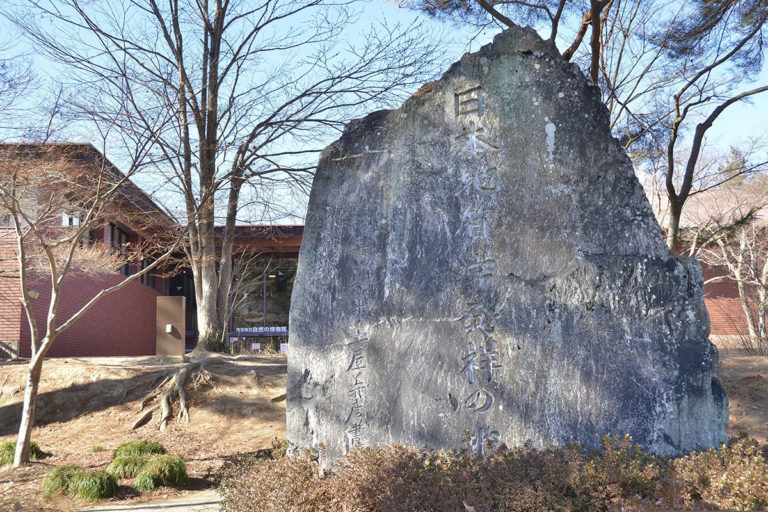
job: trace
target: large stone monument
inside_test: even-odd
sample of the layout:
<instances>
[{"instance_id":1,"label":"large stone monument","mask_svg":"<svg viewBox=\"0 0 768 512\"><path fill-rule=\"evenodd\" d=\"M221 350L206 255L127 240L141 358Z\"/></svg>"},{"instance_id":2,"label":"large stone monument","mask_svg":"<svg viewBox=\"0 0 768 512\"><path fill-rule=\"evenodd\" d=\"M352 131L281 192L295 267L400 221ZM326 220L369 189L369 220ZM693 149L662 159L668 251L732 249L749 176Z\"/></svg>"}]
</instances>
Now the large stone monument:
<instances>
[{"instance_id":1,"label":"large stone monument","mask_svg":"<svg viewBox=\"0 0 768 512\"><path fill-rule=\"evenodd\" d=\"M609 130L608 117L597 90L575 66L549 56L545 43L530 29L504 31L493 43L455 63L429 91L409 98L399 110L376 112L349 124L340 139L323 151L311 195L291 305L288 368L287 438L291 443L320 450L326 464L354 446L402 442L422 447L485 450L489 443L519 444L531 439L535 446L578 440L593 448L604 434L628 434L653 452L668 453L715 445L726 440L727 398L716 376L717 352L708 339L709 320L702 298L702 276L697 262L672 258L630 162Z\"/></svg>"}]
</instances>

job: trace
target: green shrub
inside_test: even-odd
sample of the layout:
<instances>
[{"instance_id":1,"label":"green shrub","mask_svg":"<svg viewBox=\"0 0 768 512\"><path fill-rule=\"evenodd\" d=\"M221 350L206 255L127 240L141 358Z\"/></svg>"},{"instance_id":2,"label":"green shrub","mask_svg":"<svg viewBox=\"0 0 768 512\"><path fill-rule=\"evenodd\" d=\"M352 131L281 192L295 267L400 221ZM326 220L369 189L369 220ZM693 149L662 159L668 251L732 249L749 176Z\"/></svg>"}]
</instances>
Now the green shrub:
<instances>
[{"instance_id":1,"label":"green shrub","mask_svg":"<svg viewBox=\"0 0 768 512\"><path fill-rule=\"evenodd\" d=\"M13 464L17 439L16 438L0 443L0 467ZM30 460L34 461L39 460L45 457L45 455L35 441L30 441Z\"/></svg>"},{"instance_id":2,"label":"green shrub","mask_svg":"<svg viewBox=\"0 0 768 512\"><path fill-rule=\"evenodd\" d=\"M157 454L166 454L167 452L164 446L158 442L149 440L142 440L140 441L129 441L120 445L115 451L113 458L128 456L135 456Z\"/></svg>"},{"instance_id":3,"label":"green shrub","mask_svg":"<svg viewBox=\"0 0 768 512\"><path fill-rule=\"evenodd\" d=\"M173 455L154 455L147 460L145 464L137 475L133 483L134 488L140 491L145 491L152 490L160 486L169 485L174 485L181 486L187 483L187 474L184 461L181 457Z\"/></svg>"},{"instance_id":4,"label":"green shrub","mask_svg":"<svg viewBox=\"0 0 768 512\"><path fill-rule=\"evenodd\" d=\"M54 469L47 474L43 481L43 495L47 498L59 494L67 496L74 496L87 501L94 501L114 496L118 488L115 477L103 471L94 472L88 471L77 465L66 465Z\"/></svg>"},{"instance_id":5,"label":"green shrub","mask_svg":"<svg viewBox=\"0 0 768 512\"><path fill-rule=\"evenodd\" d=\"M107 473L106 471L88 472L84 471L75 475L75 477L70 484L70 493L84 500L93 501L114 496L118 490L117 482L114 476Z\"/></svg>"},{"instance_id":6,"label":"green shrub","mask_svg":"<svg viewBox=\"0 0 768 512\"><path fill-rule=\"evenodd\" d=\"M730 447L694 453L674 459L648 455L629 438L605 437L600 450L587 453L576 443L539 450L527 445L511 449L502 448L484 457L462 453L425 451L398 445L370 448L356 448L334 462L330 469L324 471L310 453L275 459L242 456L224 464L221 475L222 509L227 512L246 512L258 502L260 511L328 512L345 511L428 511L461 510L523 512L547 510L565 512L690 509L750 510L768 508L768 463L755 441L739 441Z\"/></svg>"},{"instance_id":7,"label":"green shrub","mask_svg":"<svg viewBox=\"0 0 768 512\"><path fill-rule=\"evenodd\" d=\"M104 451L104 447L100 445L94 445L90 447L89 450L92 453L96 453Z\"/></svg>"},{"instance_id":8,"label":"green shrub","mask_svg":"<svg viewBox=\"0 0 768 512\"><path fill-rule=\"evenodd\" d=\"M55 468L45 475L43 482L43 495L47 498L57 494L70 495L71 483L79 473L84 472L83 467L76 465L66 465Z\"/></svg>"},{"instance_id":9,"label":"green shrub","mask_svg":"<svg viewBox=\"0 0 768 512\"><path fill-rule=\"evenodd\" d=\"M106 469L106 471L117 479L134 478L142 469L150 458L150 455L141 455L137 456L123 456L115 457Z\"/></svg>"}]
</instances>

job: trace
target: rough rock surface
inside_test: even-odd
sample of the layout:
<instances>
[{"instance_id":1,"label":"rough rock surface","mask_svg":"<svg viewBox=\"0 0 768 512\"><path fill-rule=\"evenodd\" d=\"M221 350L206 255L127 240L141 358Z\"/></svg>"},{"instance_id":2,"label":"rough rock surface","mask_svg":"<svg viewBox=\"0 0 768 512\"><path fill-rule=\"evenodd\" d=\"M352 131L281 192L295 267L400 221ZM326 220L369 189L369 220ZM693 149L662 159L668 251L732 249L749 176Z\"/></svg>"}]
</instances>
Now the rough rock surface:
<instances>
[{"instance_id":1,"label":"rough rock surface","mask_svg":"<svg viewBox=\"0 0 768 512\"><path fill-rule=\"evenodd\" d=\"M411 98L398 110L376 112L349 124L341 138L324 150L313 185L291 305L288 371L287 438L301 447L320 448L325 464L357 444L402 442L424 447L485 450L489 443L519 444L531 439L535 446L578 440L593 448L604 434L627 434L657 454L676 452L723 443L728 415L727 398L716 376L717 352L708 340L709 320L702 298L702 275L696 261L677 262L670 254L630 162L608 130L608 116L596 89L575 66L552 58L540 38L530 29L508 30L489 45L455 63L431 91Z\"/></svg>"}]
</instances>

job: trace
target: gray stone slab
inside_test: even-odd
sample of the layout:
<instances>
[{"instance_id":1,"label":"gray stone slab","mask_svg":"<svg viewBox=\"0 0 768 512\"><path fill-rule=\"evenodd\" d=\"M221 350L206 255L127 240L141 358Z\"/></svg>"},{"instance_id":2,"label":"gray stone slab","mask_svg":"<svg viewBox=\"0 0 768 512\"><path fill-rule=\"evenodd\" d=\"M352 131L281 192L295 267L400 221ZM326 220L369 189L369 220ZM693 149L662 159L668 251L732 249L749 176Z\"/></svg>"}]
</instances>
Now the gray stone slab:
<instances>
[{"instance_id":1,"label":"gray stone slab","mask_svg":"<svg viewBox=\"0 0 768 512\"><path fill-rule=\"evenodd\" d=\"M399 110L377 112L349 124L340 139L323 151L313 185L291 305L287 403L287 437L295 445L319 449L325 464L357 445L402 442L424 447L481 450L489 443L561 444L576 438L591 448L606 434L628 434L653 452L668 453L715 445L726 440L727 398L717 378L717 352L708 339L709 320L702 298L702 276L697 262L672 258L627 156L610 134L607 114L596 89L575 66L553 58L534 30L508 30L478 52L463 56L428 93L410 98Z\"/></svg>"},{"instance_id":2,"label":"gray stone slab","mask_svg":"<svg viewBox=\"0 0 768 512\"><path fill-rule=\"evenodd\" d=\"M173 511L182 512L218 512L221 508L221 498L214 489L204 491L192 492L185 496L173 498L162 498L143 503L125 505L113 504L82 508L80 512L116 512L120 511L141 512Z\"/></svg>"}]
</instances>

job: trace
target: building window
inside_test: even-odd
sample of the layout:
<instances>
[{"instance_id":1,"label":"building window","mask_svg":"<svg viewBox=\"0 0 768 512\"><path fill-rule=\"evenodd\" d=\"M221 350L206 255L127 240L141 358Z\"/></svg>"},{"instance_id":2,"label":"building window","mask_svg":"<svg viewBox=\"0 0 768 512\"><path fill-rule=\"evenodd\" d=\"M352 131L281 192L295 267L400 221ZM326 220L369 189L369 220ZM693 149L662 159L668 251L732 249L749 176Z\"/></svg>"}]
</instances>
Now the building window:
<instances>
[{"instance_id":1,"label":"building window","mask_svg":"<svg viewBox=\"0 0 768 512\"><path fill-rule=\"evenodd\" d=\"M120 268L120 273L126 276L130 276L130 266L128 260L128 253L129 237L128 233L113 224L110 224L111 235L111 239L113 247L118 250L121 258L124 262Z\"/></svg>"},{"instance_id":2,"label":"building window","mask_svg":"<svg viewBox=\"0 0 768 512\"><path fill-rule=\"evenodd\" d=\"M155 275L149 272L140 276L140 282L152 288L156 287L155 286ZM141 259L141 269L144 270L147 266L151 265L153 261L147 258Z\"/></svg>"},{"instance_id":3,"label":"building window","mask_svg":"<svg viewBox=\"0 0 768 512\"><path fill-rule=\"evenodd\" d=\"M81 223L81 219L79 216L67 213L62 213L62 227L79 227Z\"/></svg>"}]
</instances>

